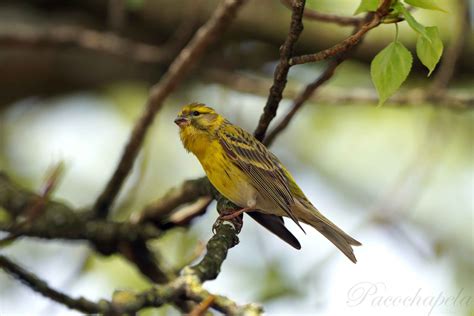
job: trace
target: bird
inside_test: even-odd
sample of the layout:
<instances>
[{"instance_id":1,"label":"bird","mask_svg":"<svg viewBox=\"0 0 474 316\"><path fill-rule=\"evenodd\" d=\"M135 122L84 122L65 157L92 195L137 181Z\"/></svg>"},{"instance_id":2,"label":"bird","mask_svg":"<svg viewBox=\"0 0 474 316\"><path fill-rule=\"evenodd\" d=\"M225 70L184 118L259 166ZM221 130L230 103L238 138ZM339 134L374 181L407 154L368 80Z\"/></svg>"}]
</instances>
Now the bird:
<instances>
[{"instance_id":1,"label":"bird","mask_svg":"<svg viewBox=\"0 0 474 316\"><path fill-rule=\"evenodd\" d=\"M180 138L185 149L196 156L205 172L210 182L220 194L240 208L234 215L247 214L263 226L293 247L297 249L301 248L299 241L285 226L283 217L291 218L304 232L301 222L313 227L331 242L346 256L355 264L357 261L352 246L361 246L360 242L350 236L324 216L309 200L297 184L294 178L276 156L251 134L228 120L216 112L213 108L201 103L194 102L184 106L178 114L174 121L179 127Z\"/></svg>"}]
</instances>

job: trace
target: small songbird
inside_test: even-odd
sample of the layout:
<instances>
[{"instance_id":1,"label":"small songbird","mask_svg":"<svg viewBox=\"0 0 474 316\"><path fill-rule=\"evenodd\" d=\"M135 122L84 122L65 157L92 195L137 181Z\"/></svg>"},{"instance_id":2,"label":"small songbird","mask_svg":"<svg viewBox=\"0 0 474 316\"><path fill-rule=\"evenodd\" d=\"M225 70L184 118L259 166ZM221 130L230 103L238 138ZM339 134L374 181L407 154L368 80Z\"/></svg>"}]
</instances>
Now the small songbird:
<instances>
[{"instance_id":1,"label":"small songbird","mask_svg":"<svg viewBox=\"0 0 474 316\"><path fill-rule=\"evenodd\" d=\"M183 107L174 122L180 127L180 137L186 150L193 153L199 160L210 182L223 196L241 208L236 214L246 213L266 228L297 249L301 248L297 239L284 225L282 216L290 218L302 229L299 222L305 223L315 228L338 248L353 262L357 261L352 247L362 244L348 235L318 211L306 197L291 175L275 155L268 150L261 142L243 129L232 124L213 109L203 104L193 103Z\"/></svg>"}]
</instances>

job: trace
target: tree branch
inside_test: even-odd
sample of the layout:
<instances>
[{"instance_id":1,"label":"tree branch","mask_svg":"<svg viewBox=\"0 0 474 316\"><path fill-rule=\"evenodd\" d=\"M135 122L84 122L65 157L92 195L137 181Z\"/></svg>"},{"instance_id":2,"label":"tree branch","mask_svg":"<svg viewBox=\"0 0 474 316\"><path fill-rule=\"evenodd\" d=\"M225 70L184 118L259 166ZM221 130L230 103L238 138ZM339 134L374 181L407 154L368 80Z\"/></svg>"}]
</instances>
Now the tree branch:
<instances>
[{"instance_id":1,"label":"tree branch","mask_svg":"<svg viewBox=\"0 0 474 316\"><path fill-rule=\"evenodd\" d=\"M106 301L102 301L99 303L92 302L82 297L75 299L50 287L46 282L38 278L37 276L21 267L1 254L0 257L0 267L6 272L12 275L29 287L42 295L70 308L86 313L102 313L111 309L112 305Z\"/></svg>"},{"instance_id":2,"label":"tree branch","mask_svg":"<svg viewBox=\"0 0 474 316\"><path fill-rule=\"evenodd\" d=\"M142 223L115 222L92 218L87 211L76 212L67 205L53 201L49 201L43 205L42 214L28 225L19 225L0 223L0 230L13 233L20 237L22 236L49 239L80 240L88 241L97 251L104 255L110 255L116 253L121 253L141 270L143 274L153 281L161 283L168 281L172 274L162 269L146 246L146 241L160 237L162 232L152 224ZM38 200L38 195L20 188L9 180L5 174L0 173L0 207L4 209L14 218L21 216L33 201Z\"/></svg>"},{"instance_id":3,"label":"tree branch","mask_svg":"<svg viewBox=\"0 0 474 316\"><path fill-rule=\"evenodd\" d=\"M305 0L295 0L292 5L292 14L289 32L284 43L280 49L280 60L275 70L273 84L270 90L268 98L254 134L257 139L261 141L265 138L266 132L271 121L275 116L287 82L287 77L290 66L290 58L292 57L295 44L303 30L303 25L302 20L305 4Z\"/></svg>"},{"instance_id":4,"label":"tree branch","mask_svg":"<svg viewBox=\"0 0 474 316\"><path fill-rule=\"evenodd\" d=\"M98 198L94 206L94 210L98 216L103 218L107 217L110 208L131 169L141 147L147 130L152 123L157 112L162 106L165 99L176 87L190 70L192 65L200 58L207 47L212 43L221 35L235 15L238 9L246 0L225 0L218 7L210 18L197 32L185 48L179 54L170 66L168 70L157 84L152 87L145 109L142 115L135 125L116 170L103 191Z\"/></svg>"},{"instance_id":5,"label":"tree branch","mask_svg":"<svg viewBox=\"0 0 474 316\"><path fill-rule=\"evenodd\" d=\"M322 22L334 23L343 26L355 26L360 25L364 20L361 18L349 16L344 16L333 14L323 13L310 9L306 7L304 11L303 17L308 19L321 21ZM282 3L287 7L291 9L292 7L292 0L281 0Z\"/></svg>"},{"instance_id":6,"label":"tree branch","mask_svg":"<svg viewBox=\"0 0 474 316\"><path fill-rule=\"evenodd\" d=\"M81 213L76 212L67 205L50 200L45 202L42 213L39 217L28 226L19 227L3 225L3 230L8 231L15 228L20 235L50 239L85 240L91 241L104 251L115 248L118 241L125 241L146 240L158 237L162 234L160 231L151 225L134 224L114 222L103 220L90 219L86 211ZM31 202L37 200L39 196L26 190L20 188L16 185L4 174L0 172L0 207L4 208L13 218L24 214L24 210L28 208Z\"/></svg>"},{"instance_id":7,"label":"tree branch","mask_svg":"<svg viewBox=\"0 0 474 316\"><path fill-rule=\"evenodd\" d=\"M315 92L319 88L334 75L336 69L342 62L346 60L353 48L357 47L357 45L344 51L339 54L332 60L329 63L319 77L314 81L306 86L298 95L294 100L292 107L288 114L284 118L273 130L267 138L265 138L264 143L265 145L270 146L278 135L280 133L286 128L296 113ZM357 33L359 29L359 24L354 29L353 34ZM369 19L369 15L365 16L365 20ZM358 42L360 45L361 41Z\"/></svg>"},{"instance_id":8,"label":"tree branch","mask_svg":"<svg viewBox=\"0 0 474 316\"><path fill-rule=\"evenodd\" d=\"M384 0L370 20L362 25L358 32L350 36L341 42L329 48L314 54L311 54L293 57L290 61L290 65L304 64L305 63L320 61L336 55L348 50L354 46L362 39L363 35L380 24L385 16L389 13L389 9L391 4L391 0Z\"/></svg>"},{"instance_id":9,"label":"tree branch","mask_svg":"<svg viewBox=\"0 0 474 316\"><path fill-rule=\"evenodd\" d=\"M207 177L204 177L185 181L178 187L170 189L165 195L145 208L142 212L133 215L131 221L135 223L140 223L151 222L160 227L163 225L163 220L170 216L179 206L196 201L199 198L207 196L211 197L211 185Z\"/></svg>"},{"instance_id":10,"label":"tree branch","mask_svg":"<svg viewBox=\"0 0 474 316\"><path fill-rule=\"evenodd\" d=\"M215 234L209 241L206 247L207 253L199 263L191 267L195 274L202 282L215 279L218 275L220 271L220 268L227 255L228 250L238 244L239 241L236 235L240 232L241 226L237 225L232 226L228 224L222 224L217 226Z\"/></svg>"},{"instance_id":11,"label":"tree branch","mask_svg":"<svg viewBox=\"0 0 474 316\"><path fill-rule=\"evenodd\" d=\"M15 31L9 32L4 31L0 32L0 46L5 47L27 47L60 46L67 47L74 46L89 50L106 53L111 55L133 60L142 63L162 63L168 61L170 52L168 47L158 47L128 39L112 33L105 33L80 27L68 25L56 25L52 28L37 29L37 27L26 25L12 25Z\"/></svg>"},{"instance_id":12,"label":"tree branch","mask_svg":"<svg viewBox=\"0 0 474 316\"><path fill-rule=\"evenodd\" d=\"M270 94L256 130L254 134L258 140L264 140L265 134L271 121L275 116L285 88L289 69L293 65L322 60L338 55L341 56L359 43L362 38L367 32L381 23L383 19L389 12L391 0L384 0L377 10L368 21L363 24L357 32L338 44L330 48L314 54L292 57L292 48L303 28L301 19L304 9L304 2L299 2L295 1L293 8L292 20L288 36L281 50L280 58L280 62L275 71L273 87L270 90ZM284 120L283 124L287 125L289 121L306 99L310 97L316 88L331 77L334 70L342 60L336 61L336 65L330 64L327 73L324 73L320 80L317 80L308 86L306 90L299 95L302 99L296 101L301 104L297 105L294 112L290 112L290 116L288 120Z\"/></svg>"},{"instance_id":13,"label":"tree branch","mask_svg":"<svg viewBox=\"0 0 474 316\"><path fill-rule=\"evenodd\" d=\"M337 67L345 58L339 58L330 62L329 64L320 76L314 81L306 86L295 99L293 103L292 107L290 111L278 125L273 129L269 135L265 138L264 143L266 146L270 146L278 135L286 128L296 113L300 108L314 93L317 89L333 76L334 72Z\"/></svg>"},{"instance_id":14,"label":"tree branch","mask_svg":"<svg viewBox=\"0 0 474 316\"><path fill-rule=\"evenodd\" d=\"M452 109L471 109L474 105L474 98L471 94L458 91L450 91L441 98L436 98L427 100L423 100L419 90L415 89L404 90L387 100L386 105L407 106L416 106L428 103L434 106L444 107ZM326 86L324 89L320 89L317 95L311 95L308 101L315 102L322 104L347 106L358 105L377 105L378 101L378 97L373 89L358 88L354 88L349 91L346 89ZM216 82L237 91L253 94L266 97L268 93L268 86L271 85L271 81L265 78L230 72L222 70L213 69L204 72L204 80L211 82ZM282 96L288 99L296 99L301 92L292 86L287 86Z\"/></svg>"},{"instance_id":15,"label":"tree branch","mask_svg":"<svg viewBox=\"0 0 474 316\"><path fill-rule=\"evenodd\" d=\"M158 307L170 303L179 304L186 300L191 300L198 303L209 300L213 296L212 302L207 303L213 308L227 315L261 315L261 307L253 304L240 306L226 297L212 294L202 288L202 283L216 278L220 271L221 266L227 255L229 249L238 244L238 239L237 235L240 231L242 223L240 218L232 219L230 223L219 222L216 226L214 235L207 244L207 252L197 265L183 268L181 275L168 283L137 294L121 295L114 299L112 303L105 300L95 303L82 298L75 299L53 289L36 276L15 264L3 256L0 256L0 266L6 271L25 283L30 288L51 299L68 307L82 312L121 315L125 313L133 313L147 307ZM236 206L223 199L219 203L219 212L225 212L234 208Z\"/></svg>"}]
</instances>

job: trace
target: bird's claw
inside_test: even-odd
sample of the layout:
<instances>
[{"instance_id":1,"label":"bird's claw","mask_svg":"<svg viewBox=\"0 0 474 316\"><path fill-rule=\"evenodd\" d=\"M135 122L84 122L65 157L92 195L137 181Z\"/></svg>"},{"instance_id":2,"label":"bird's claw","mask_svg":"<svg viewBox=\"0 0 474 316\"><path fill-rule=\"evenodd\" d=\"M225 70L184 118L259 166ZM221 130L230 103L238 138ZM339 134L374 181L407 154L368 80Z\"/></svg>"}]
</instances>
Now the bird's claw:
<instances>
[{"instance_id":1,"label":"bird's claw","mask_svg":"<svg viewBox=\"0 0 474 316\"><path fill-rule=\"evenodd\" d=\"M219 214L218 218L217 218L212 227L212 231L215 235L217 227L223 222L225 221L229 221L235 226L237 223L241 228L242 223L242 219L241 217L244 212L248 212L254 209L246 208L242 208L242 209L235 211L230 212L232 213L223 214Z\"/></svg>"}]
</instances>

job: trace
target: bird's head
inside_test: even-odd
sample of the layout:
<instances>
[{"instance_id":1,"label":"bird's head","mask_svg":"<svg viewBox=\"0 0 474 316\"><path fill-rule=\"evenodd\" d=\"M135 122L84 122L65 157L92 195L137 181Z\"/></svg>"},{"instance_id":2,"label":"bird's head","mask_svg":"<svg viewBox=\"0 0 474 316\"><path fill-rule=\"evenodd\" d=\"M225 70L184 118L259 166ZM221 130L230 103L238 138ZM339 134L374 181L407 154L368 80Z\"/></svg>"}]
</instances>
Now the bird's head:
<instances>
[{"instance_id":1,"label":"bird's head","mask_svg":"<svg viewBox=\"0 0 474 316\"><path fill-rule=\"evenodd\" d=\"M198 156L206 152L210 140L213 139L215 132L225 120L222 116L215 112L215 110L203 104L197 103L193 103L183 107L174 121L180 127L180 137L186 150L193 152L194 154Z\"/></svg>"},{"instance_id":2,"label":"bird's head","mask_svg":"<svg viewBox=\"0 0 474 316\"><path fill-rule=\"evenodd\" d=\"M185 131L189 133L201 133L205 132L210 133L216 129L224 119L210 107L203 104L197 103L191 103L191 104L184 106L182 110L179 113L174 122L180 127L181 131Z\"/></svg>"}]
</instances>

